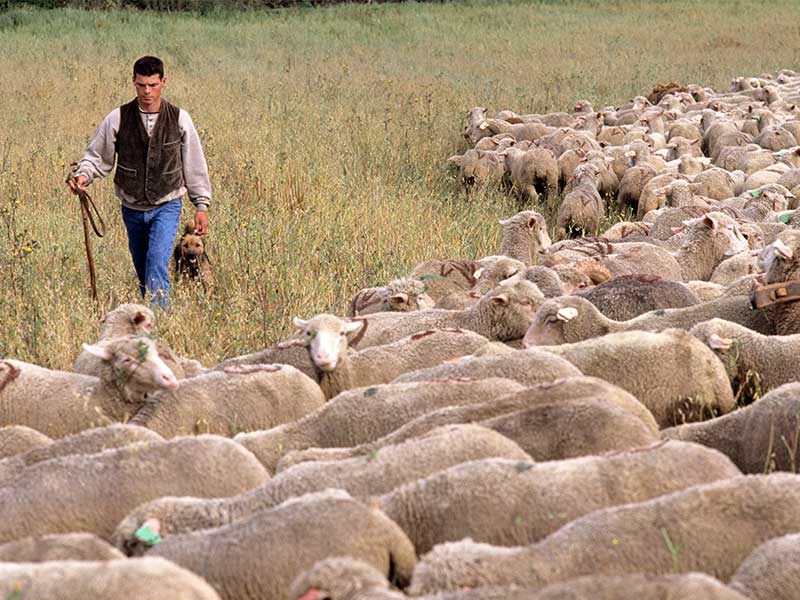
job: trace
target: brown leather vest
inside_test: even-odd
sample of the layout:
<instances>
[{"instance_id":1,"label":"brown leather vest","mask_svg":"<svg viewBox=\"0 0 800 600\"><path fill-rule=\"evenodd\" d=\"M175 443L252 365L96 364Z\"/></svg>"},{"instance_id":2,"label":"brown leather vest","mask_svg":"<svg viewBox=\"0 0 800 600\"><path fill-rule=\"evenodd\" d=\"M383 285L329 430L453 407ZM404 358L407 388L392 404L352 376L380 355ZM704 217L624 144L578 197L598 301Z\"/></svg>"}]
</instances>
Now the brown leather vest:
<instances>
[{"instance_id":1,"label":"brown leather vest","mask_svg":"<svg viewBox=\"0 0 800 600\"><path fill-rule=\"evenodd\" d=\"M156 200L184 185L183 168L181 154L181 135L178 123L180 109L162 98L159 115L151 135L148 136L140 115L136 99L120 107L120 124L115 145L117 156L117 165L114 181L123 191L144 206L153 206Z\"/></svg>"}]
</instances>

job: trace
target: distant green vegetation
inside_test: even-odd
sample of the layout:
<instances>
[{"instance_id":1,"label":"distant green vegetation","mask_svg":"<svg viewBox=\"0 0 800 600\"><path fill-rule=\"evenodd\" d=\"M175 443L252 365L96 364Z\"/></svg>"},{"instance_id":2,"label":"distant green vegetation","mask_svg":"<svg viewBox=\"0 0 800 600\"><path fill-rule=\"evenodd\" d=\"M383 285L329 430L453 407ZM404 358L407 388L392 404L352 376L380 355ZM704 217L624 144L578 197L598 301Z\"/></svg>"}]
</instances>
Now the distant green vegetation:
<instances>
[{"instance_id":1,"label":"distant green vegetation","mask_svg":"<svg viewBox=\"0 0 800 600\"><path fill-rule=\"evenodd\" d=\"M130 66L142 54L155 54L165 59L168 81L165 96L190 112L203 138L214 190L208 246L220 285L211 299L187 285L173 293L173 310L161 319L158 334L179 351L207 362L264 346L291 332L291 315L306 317L321 311L344 312L348 298L361 286L381 284L429 257L479 257L499 251L499 219L516 212L515 202L495 190L468 201L455 193L446 158L467 148L461 136L463 114L472 106L531 112L570 110L576 100L589 99L595 106L618 104L663 82L699 83L726 90L731 77L797 67L800 9L798 2L543 2L476 2L376 4L202 15L123 11L13 8L0 14L0 74L3 135L0 139L0 354L58 368L69 368L81 342L96 339L103 310L125 301L136 301L136 286L118 206L108 179L89 188L109 223L109 236L94 243L103 308L93 307L89 291L78 205L63 183L71 162L79 159L96 126L108 111L133 97Z\"/></svg>"}]
</instances>

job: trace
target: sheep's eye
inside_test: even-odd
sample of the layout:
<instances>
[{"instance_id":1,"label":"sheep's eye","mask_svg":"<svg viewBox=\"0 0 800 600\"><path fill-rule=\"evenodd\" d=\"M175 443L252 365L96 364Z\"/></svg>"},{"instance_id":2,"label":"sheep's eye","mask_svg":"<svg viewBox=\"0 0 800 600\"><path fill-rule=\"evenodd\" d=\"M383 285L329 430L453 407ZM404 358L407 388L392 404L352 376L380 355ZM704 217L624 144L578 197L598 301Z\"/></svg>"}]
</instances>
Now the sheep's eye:
<instances>
[{"instance_id":1,"label":"sheep's eye","mask_svg":"<svg viewBox=\"0 0 800 600\"><path fill-rule=\"evenodd\" d=\"M547 326L551 326L555 324L559 321L558 317L554 315L549 315L544 319L544 324Z\"/></svg>"}]
</instances>

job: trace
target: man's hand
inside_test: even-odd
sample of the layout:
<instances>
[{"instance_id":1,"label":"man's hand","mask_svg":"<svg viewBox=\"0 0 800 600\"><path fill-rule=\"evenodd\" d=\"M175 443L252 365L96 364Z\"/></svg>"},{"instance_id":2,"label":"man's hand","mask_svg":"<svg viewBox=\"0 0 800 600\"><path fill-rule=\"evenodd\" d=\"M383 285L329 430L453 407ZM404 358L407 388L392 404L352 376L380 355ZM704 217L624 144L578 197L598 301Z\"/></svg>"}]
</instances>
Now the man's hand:
<instances>
[{"instance_id":1,"label":"man's hand","mask_svg":"<svg viewBox=\"0 0 800 600\"><path fill-rule=\"evenodd\" d=\"M196 211L194 219L195 225L194 233L198 235L204 235L207 233L208 225L208 217L206 211Z\"/></svg>"},{"instance_id":2,"label":"man's hand","mask_svg":"<svg viewBox=\"0 0 800 600\"><path fill-rule=\"evenodd\" d=\"M87 179L84 175L80 175L75 178L68 179L68 184L73 194L77 194L81 191L84 191L86 185Z\"/></svg>"}]
</instances>

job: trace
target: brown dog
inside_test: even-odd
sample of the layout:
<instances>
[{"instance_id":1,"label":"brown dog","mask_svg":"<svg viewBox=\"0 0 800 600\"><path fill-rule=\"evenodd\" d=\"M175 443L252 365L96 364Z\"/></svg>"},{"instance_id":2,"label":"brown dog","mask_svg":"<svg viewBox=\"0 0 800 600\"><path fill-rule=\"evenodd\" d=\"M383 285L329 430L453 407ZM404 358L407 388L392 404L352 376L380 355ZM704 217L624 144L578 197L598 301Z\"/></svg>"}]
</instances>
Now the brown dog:
<instances>
[{"instance_id":1,"label":"brown dog","mask_svg":"<svg viewBox=\"0 0 800 600\"><path fill-rule=\"evenodd\" d=\"M194 219L189 219L185 225L184 232L174 250L173 255L175 277L185 277L191 279L200 279L206 293L211 293L214 284L210 261L206 253L203 237L194 233L195 227Z\"/></svg>"}]
</instances>

